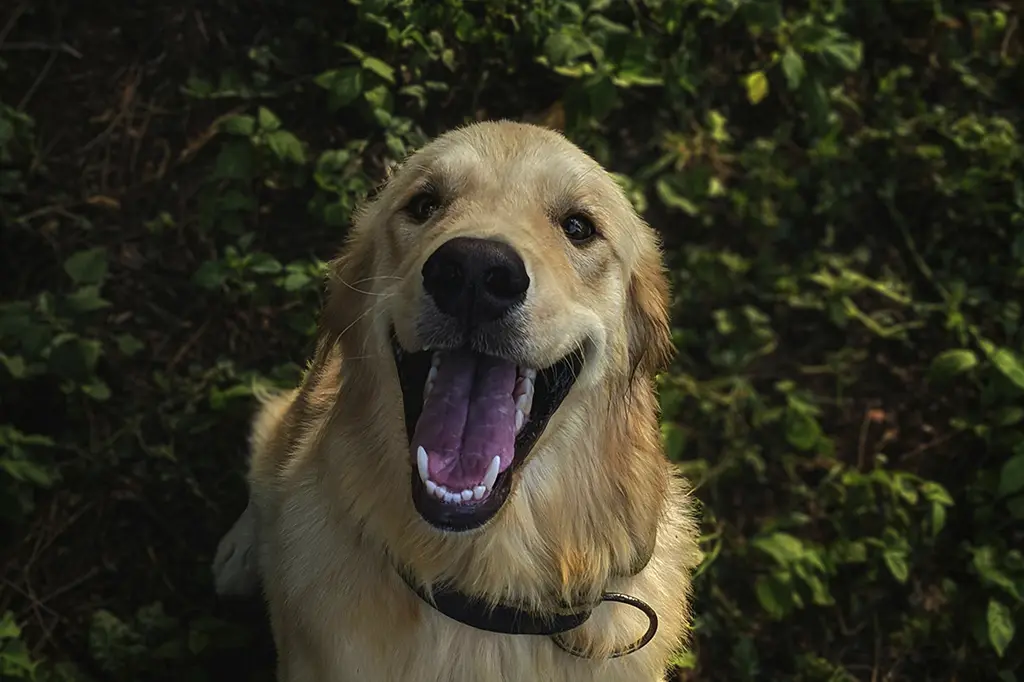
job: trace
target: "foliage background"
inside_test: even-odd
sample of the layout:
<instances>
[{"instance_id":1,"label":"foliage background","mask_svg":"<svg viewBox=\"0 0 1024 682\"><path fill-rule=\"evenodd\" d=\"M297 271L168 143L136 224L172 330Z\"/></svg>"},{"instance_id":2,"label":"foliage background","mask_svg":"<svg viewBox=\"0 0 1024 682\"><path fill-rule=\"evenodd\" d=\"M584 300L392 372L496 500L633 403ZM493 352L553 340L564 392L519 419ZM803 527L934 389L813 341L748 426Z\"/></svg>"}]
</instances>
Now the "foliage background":
<instances>
[{"instance_id":1,"label":"foliage background","mask_svg":"<svg viewBox=\"0 0 1024 682\"><path fill-rule=\"evenodd\" d=\"M380 178L383 167L438 132L464 121L504 116L557 126L620 175L637 205L665 237L674 283L677 361L661 384L667 452L695 483L703 506L706 559L698 579L693 650L676 661L678 679L747 681L1018 680L1023 676L1024 548L1024 172L1020 4L942 0L603 0L273 1L11 0L0 15L0 680L269 680L273 653L259 604L217 604L207 567L216 541L243 506L244 431L255 385L294 383L310 348L323 265L339 244L355 201Z\"/></svg>"}]
</instances>

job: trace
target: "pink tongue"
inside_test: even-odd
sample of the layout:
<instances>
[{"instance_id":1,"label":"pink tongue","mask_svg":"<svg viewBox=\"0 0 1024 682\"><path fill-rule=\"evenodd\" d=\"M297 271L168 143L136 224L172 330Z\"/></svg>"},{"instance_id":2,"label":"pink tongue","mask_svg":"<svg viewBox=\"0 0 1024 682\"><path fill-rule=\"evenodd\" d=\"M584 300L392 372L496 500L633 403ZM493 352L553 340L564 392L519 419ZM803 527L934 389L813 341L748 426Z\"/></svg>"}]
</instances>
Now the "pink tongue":
<instances>
[{"instance_id":1,"label":"pink tongue","mask_svg":"<svg viewBox=\"0 0 1024 682\"><path fill-rule=\"evenodd\" d=\"M430 480L454 493L480 485L491 462L496 455L500 458L499 472L511 466L514 455L515 425L515 405L512 395L517 375L516 365L501 359L466 351L447 351L441 353L440 364L430 392L426 399L412 439L413 462L419 446L427 451Z\"/></svg>"}]
</instances>

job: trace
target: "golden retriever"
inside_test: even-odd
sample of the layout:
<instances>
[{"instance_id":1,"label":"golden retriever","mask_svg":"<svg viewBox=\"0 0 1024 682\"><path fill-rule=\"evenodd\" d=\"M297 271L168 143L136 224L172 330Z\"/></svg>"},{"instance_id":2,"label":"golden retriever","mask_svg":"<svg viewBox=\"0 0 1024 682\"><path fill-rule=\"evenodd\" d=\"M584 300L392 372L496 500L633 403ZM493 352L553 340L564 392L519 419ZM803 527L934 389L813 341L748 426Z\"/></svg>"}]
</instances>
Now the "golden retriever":
<instances>
[{"instance_id":1,"label":"golden retriever","mask_svg":"<svg viewBox=\"0 0 1024 682\"><path fill-rule=\"evenodd\" d=\"M244 594L263 586L278 654L278 678L283 682L651 682L664 679L670 659L688 641L690 577L701 557L689 488L663 455L653 378L673 354L668 320L668 289L655 232L641 220L610 173L559 133L531 125L503 121L472 124L444 134L408 158L359 211L342 254L332 263L315 355L298 389L264 400L252 426L249 506L219 545L213 571L219 595ZM629 650L652 626L645 604L656 614L657 631L646 645ZM621 593L642 603L614 603Z\"/></svg>"}]
</instances>

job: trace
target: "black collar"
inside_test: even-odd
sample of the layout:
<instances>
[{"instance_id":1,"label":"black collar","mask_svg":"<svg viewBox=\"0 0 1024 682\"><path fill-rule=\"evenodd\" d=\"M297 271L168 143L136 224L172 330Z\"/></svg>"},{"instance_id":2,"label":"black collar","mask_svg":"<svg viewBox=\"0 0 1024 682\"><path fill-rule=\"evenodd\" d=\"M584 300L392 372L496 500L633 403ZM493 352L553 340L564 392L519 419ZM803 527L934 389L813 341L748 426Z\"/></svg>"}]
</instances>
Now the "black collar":
<instances>
[{"instance_id":1,"label":"black collar","mask_svg":"<svg viewBox=\"0 0 1024 682\"><path fill-rule=\"evenodd\" d=\"M487 601L464 593L445 585L434 587L429 593L421 587L402 570L397 569L399 574L410 588L424 601L439 612L454 620L478 629L501 634L520 635L555 635L574 629L588 620L593 610L593 606L569 607L560 613L537 613L507 604L490 605Z\"/></svg>"},{"instance_id":2,"label":"black collar","mask_svg":"<svg viewBox=\"0 0 1024 682\"><path fill-rule=\"evenodd\" d=\"M608 657L615 658L637 651L652 640L658 629L657 613L644 601L626 594L604 592L596 604L565 608L562 612L538 613L505 604L490 605L487 601L464 593L445 585L435 587L428 593L404 571L396 566L396 570L406 584L426 603L444 615L456 621L477 629L501 634L518 635L548 635L556 645L571 655L587 658L587 654L564 643L557 635L570 631L586 622L597 605L606 601L627 604L643 612L648 617L649 627L642 637L630 644L611 653Z\"/></svg>"}]
</instances>

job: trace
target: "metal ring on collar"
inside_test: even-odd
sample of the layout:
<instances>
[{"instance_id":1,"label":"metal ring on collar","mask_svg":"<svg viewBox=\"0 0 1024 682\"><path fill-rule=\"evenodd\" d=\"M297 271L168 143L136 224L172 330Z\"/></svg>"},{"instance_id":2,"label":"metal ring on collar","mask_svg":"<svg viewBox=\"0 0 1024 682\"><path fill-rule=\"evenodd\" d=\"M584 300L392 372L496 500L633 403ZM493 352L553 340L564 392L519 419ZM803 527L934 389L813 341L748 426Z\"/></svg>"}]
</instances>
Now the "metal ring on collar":
<instances>
[{"instance_id":1,"label":"metal ring on collar","mask_svg":"<svg viewBox=\"0 0 1024 682\"><path fill-rule=\"evenodd\" d=\"M608 657L609 659L616 658L632 653L646 646L654 637L658 628L658 617L653 608L645 602L635 597L620 593L607 592L602 595L599 603L608 602L616 602L631 606L642 612L647 616L649 623L648 629L641 638L624 648L613 651ZM571 655L583 658L592 658L583 651L572 647L562 641L558 635L554 635L550 638L560 648Z\"/></svg>"}]
</instances>

